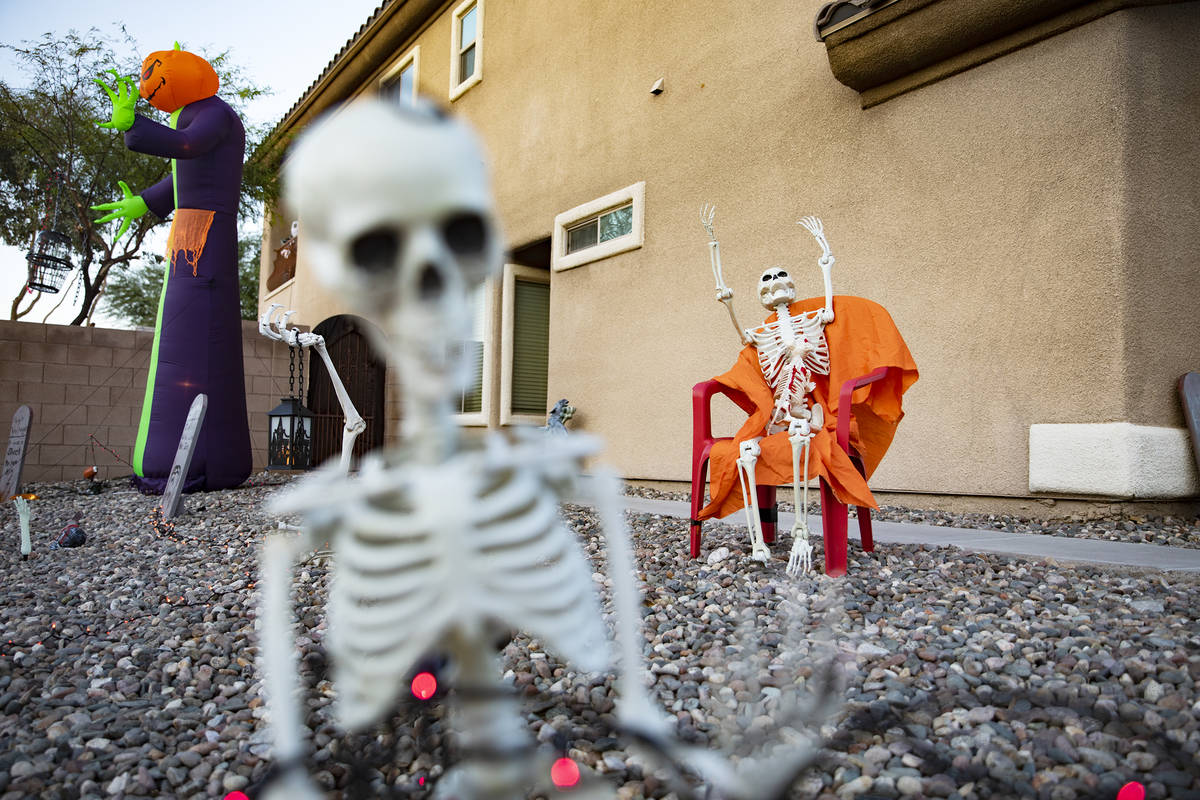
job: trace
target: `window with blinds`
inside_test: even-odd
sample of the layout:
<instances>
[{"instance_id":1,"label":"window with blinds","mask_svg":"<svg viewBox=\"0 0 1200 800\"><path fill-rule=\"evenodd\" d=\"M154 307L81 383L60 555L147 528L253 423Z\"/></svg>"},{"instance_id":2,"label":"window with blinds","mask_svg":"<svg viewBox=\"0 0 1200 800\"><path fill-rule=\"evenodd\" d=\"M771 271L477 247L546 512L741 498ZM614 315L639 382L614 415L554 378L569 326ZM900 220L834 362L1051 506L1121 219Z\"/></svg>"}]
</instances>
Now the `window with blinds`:
<instances>
[{"instance_id":1,"label":"window with blinds","mask_svg":"<svg viewBox=\"0 0 1200 800\"><path fill-rule=\"evenodd\" d=\"M512 365L512 387L510 407L511 414L545 415L547 411L547 388L549 341L549 308L550 284L516 279L514 283L513 300Z\"/></svg>"},{"instance_id":2,"label":"window with blinds","mask_svg":"<svg viewBox=\"0 0 1200 800\"><path fill-rule=\"evenodd\" d=\"M473 386L459 395L457 411L461 414L477 414L483 412L484 370L487 320L486 315L486 301L487 283L477 287L471 296L472 338L462 343L462 347L466 351L467 357L473 365Z\"/></svg>"},{"instance_id":3,"label":"window with blinds","mask_svg":"<svg viewBox=\"0 0 1200 800\"><path fill-rule=\"evenodd\" d=\"M504 266L501 325L500 424L544 424L548 409L549 318L550 306L550 270L510 263Z\"/></svg>"}]
</instances>

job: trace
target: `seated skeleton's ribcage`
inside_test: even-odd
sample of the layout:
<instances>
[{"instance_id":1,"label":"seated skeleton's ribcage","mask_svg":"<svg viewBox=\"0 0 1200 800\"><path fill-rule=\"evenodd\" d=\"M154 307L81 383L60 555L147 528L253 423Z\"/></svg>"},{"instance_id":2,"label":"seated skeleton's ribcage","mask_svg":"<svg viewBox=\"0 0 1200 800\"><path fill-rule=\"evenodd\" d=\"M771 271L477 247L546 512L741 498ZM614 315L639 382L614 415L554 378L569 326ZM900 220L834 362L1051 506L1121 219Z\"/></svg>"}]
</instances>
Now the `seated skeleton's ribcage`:
<instances>
[{"instance_id":1,"label":"seated skeleton's ribcage","mask_svg":"<svg viewBox=\"0 0 1200 800\"><path fill-rule=\"evenodd\" d=\"M760 367L776 398L786 391L793 396L804 391L796 392L801 368L817 374L829 374L829 353L823 327L819 319L819 311L812 311L782 320L777 319L754 329L749 332L757 349ZM814 345L815 349L801 358L792 359L792 345L805 340Z\"/></svg>"}]
</instances>

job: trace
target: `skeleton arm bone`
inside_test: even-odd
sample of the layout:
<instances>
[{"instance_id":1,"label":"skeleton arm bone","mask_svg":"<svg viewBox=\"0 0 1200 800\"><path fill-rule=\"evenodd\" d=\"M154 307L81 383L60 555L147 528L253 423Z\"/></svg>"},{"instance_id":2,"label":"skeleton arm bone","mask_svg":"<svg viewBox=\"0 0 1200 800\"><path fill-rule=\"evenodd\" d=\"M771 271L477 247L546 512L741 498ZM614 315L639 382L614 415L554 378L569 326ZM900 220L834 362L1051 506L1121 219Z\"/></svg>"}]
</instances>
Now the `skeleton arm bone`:
<instances>
[{"instance_id":1,"label":"skeleton arm bone","mask_svg":"<svg viewBox=\"0 0 1200 800\"><path fill-rule=\"evenodd\" d=\"M835 261L823 230L823 225L820 219L809 215L797 223L806 228L816 239L822 250L822 254L817 261L822 271L825 294L825 305L822 311L822 322L827 324L833 321L832 287L831 282L831 270Z\"/></svg>"},{"instance_id":2,"label":"skeleton arm bone","mask_svg":"<svg viewBox=\"0 0 1200 800\"><path fill-rule=\"evenodd\" d=\"M322 358L345 418L342 447L339 469L343 474L349 471L354 442L358 435L365 430L366 424L351 400L329 355L322 336L310 333L300 333L297 338L300 347L312 346Z\"/></svg>"},{"instance_id":3,"label":"skeleton arm bone","mask_svg":"<svg viewBox=\"0 0 1200 800\"><path fill-rule=\"evenodd\" d=\"M615 635L619 652L618 682L619 692L618 717L622 726L651 741L665 741L669 734L667 719L656 708L649 696L642 652L643 642L640 594L629 536L620 501L620 482L615 472L607 468L597 468L587 488L597 509L607 546L607 571L612 581L612 600L615 613Z\"/></svg>"},{"instance_id":4,"label":"skeleton arm bone","mask_svg":"<svg viewBox=\"0 0 1200 800\"><path fill-rule=\"evenodd\" d=\"M724 304L729 314L732 323L740 338L743 345L751 344L751 340L738 322L732 306L733 291L725 284L722 274L719 243L716 239L712 224L715 216L715 206L707 205L702 209L701 219L702 225L709 235L710 262L716 284L716 299Z\"/></svg>"},{"instance_id":5,"label":"skeleton arm bone","mask_svg":"<svg viewBox=\"0 0 1200 800\"><path fill-rule=\"evenodd\" d=\"M290 592L294 565L313 542L305 531L299 535L272 535L264 541L261 557L262 612L261 617L262 654L267 706L272 724L274 761L284 769L283 776L264 793L265 800L317 800L321 795L301 768L305 749L302 733L304 729L300 702Z\"/></svg>"},{"instance_id":6,"label":"skeleton arm bone","mask_svg":"<svg viewBox=\"0 0 1200 800\"><path fill-rule=\"evenodd\" d=\"M809 743L778 746L768 759L743 764L737 768L721 753L683 744L673 737L668 720L656 707L649 695L642 653L644 639L641 628L640 595L628 532L620 505L619 480L612 470L597 469L587 487L595 503L605 535L615 617L615 633L620 654L618 718L623 729L673 765L691 770L710 782L726 796L743 800L778 800L784 797L797 774L819 754L820 750Z\"/></svg>"},{"instance_id":7,"label":"skeleton arm bone","mask_svg":"<svg viewBox=\"0 0 1200 800\"><path fill-rule=\"evenodd\" d=\"M259 320L259 331L265 337L285 343L292 347L314 348L322 358L333 386L345 419L339 469L344 474L349 471L354 441L366 429L366 424L351 400L329 355L322 335L287 327L288 322L295 311L291 310L277 315L276 311L284 308L279 304L272 304Z\"/></svg>"}]
</instances>

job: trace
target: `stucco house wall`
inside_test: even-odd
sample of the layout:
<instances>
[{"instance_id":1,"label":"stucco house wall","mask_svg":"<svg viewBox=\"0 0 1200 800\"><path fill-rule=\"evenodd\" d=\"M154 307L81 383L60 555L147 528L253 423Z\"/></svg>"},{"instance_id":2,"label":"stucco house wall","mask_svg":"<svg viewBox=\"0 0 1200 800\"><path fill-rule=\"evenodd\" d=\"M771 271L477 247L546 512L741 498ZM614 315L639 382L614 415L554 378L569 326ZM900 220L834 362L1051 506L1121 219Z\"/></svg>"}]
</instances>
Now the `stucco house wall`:
<instances>
[{"instance_id":1,"label":"stucco house wall","mask_svg":"<svg viewBox=\"0 0 1200 800\"><path fill-rule=\"evenodd\" d=\"M764 266L783 265L794 271L803 294L820 294L819 250L795 221L807 213L823 217L835 255L834 292L869 297L888 307L921 369L922 377L906 397L906 419L871 485L881 491L1000 496L1112 494L1107 474L1060 485L1031 482L1030 463L1047 461L1051 477L1070 448L1039 452L1030 426L1054 425L1069 444L1081 425L1132 423L1156 434L1183 427L1173 380L1200 362L1195 333L1200 295L1197 156L1200 2L1123 9L864 110L857 93L833 78L824 47L813 41L810 22L822 3L763 2L750 14L731 0L696 14L669 0L533 3L485 0L483 80L448 105L477 126L491 155L500 215L512 249L550 236L556 214L638 182L645 183L645 235L641 248L552 275L549 403L566 396L580 409L573 423L607 438L606 460L630 479L685 481L690 464L690 386L732 365L739 343L714 293L699 207L715 202L725 271L743 325L763 319L752 288ZM298 129L331 100L376 89L378 77L415 45L420 47L418 90L447 105L452 4L410 3L381 11L340 60L358 62L352 89L346 71L330 70L281 127ZM1187 446L1158 452L1121 427L1135 442L1096 471L1162 471L1167 478L1140 490L1162 498L1195 495L1199 489ZM296 307L306 325L341 311L305 269L302 232L298 276L268 301ZM718 413L719 425L730 433L741 420L731 407ZM380 45L389 28L396 43ZM660 77L666 91L649 92Z\"/></svg>"}]
</instances>

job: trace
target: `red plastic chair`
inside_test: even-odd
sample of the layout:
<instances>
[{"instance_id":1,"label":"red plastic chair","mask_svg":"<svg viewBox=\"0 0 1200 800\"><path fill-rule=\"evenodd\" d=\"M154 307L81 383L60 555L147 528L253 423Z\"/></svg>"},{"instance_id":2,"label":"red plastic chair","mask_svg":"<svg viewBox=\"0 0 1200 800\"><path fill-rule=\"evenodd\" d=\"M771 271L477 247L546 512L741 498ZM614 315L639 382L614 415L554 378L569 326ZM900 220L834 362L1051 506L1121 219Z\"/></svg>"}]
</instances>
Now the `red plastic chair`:
<instances>
[{"instance_id":1,"label":"red plastic chair","mask_svg":"<svg viewBox=\"0 0 1200 800\"><path fill-rule=\"evenodd\" d=\"M694 558L700 555L701 523L697 518L703 503L709 458L713 444L732 437L713 438L711 428L711 399L716 394L724 394L747 413L752 413L753 407L746 394L712 380L697 383L693 389L693 445L690 535L690 555ZM826 574L832 576L843 576L847 570L848 530L848 508L837 500L831 488L822 477L820 486ZM882 367L867 375L846 381L840 389L837 424L837 444L845 450L860 473L866 475L860 456L849 444L851 397L856 389L884 378L893 367ZM778 511L776 503L776 487L759 485L757 491L765 541L770 544L775 538ZM874 549L869 507L858 506L858 521L864 551L871 553Z\"/></svg>"}]
</instances>

